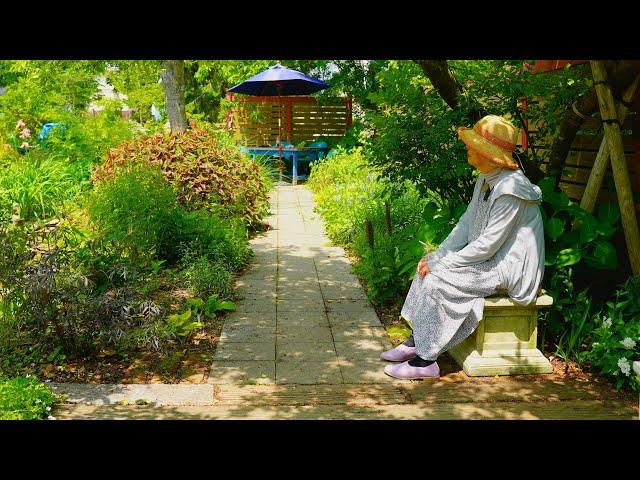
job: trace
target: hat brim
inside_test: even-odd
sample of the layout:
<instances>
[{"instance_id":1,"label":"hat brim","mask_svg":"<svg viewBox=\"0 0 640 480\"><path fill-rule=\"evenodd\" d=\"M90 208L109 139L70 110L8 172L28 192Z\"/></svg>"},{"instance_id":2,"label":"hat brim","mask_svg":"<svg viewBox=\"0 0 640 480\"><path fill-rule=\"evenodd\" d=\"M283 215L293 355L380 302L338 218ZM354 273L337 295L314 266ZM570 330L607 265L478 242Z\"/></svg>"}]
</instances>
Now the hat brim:
<instances>
[{"instance_id":1,"label":"hat brim","mask_svg":"<svg viewBox=\"0 0 640 480\"><path fill-rule=\"evenodd\" d=\"M483 137L479 135L472 129L464 127L459 127L457 130L458 136L465 144L487 158L494 163L501 167L513 169L518 169L519 165L514 160L510 151L501 148L491 143Z\"/></svg>"}]
</instances>

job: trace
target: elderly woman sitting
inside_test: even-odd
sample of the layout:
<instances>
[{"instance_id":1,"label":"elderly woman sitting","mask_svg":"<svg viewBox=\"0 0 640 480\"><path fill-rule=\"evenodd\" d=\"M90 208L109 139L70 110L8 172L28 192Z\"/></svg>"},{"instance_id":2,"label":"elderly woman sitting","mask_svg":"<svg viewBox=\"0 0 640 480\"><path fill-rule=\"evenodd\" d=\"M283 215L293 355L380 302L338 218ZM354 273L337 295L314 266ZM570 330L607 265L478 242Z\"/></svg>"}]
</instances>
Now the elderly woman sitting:
<instances>
[{"instance_id":1,"label":"elderly woman sitting","mask_svg":"<svg viewBox=\"0 0 640 480\"><path fill-rule=\"evenodd\" d=\"M483 316L484 298L500 290L506 291L513 300L526 305L535 300L544 269L544 242L542 218L537 204L541 198L541 190L527 179L512 155L517 140L518 130L503 117L490 115L477 122L473 129L459 127L458 136L467 146L468 162L480 171L471 202L456 226L437 250L421 259L401 312L402 317L411 321L414 330L412 335L406 342L381 354L382 359L399 363L387 366L384 372L393 377L407 379L438 377L441 372L436 361L439 355L460 343L475 330Z\"/></svg>"}]
</instances>

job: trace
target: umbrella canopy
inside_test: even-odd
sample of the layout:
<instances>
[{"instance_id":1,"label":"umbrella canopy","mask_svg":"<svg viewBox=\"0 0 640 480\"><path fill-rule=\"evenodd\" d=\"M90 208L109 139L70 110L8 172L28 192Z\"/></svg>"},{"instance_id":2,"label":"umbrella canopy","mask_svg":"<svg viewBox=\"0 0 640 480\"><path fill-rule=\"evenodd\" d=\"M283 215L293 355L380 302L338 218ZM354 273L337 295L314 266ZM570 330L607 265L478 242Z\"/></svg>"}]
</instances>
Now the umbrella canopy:
<instances>
[{"instance_id":1,"label":"umbrella canopy","mask_svg":"<svg viewBox=\"0 0 640 480\"><path fill-rule=\"evenodd\" d=\"M229 89L230 92L239 93L257 96L276 96L299 95L307 95L322 90L331 86L331 85L318 79L309 76L296 70L277 64L239 84Z\"/></svg>"}]
</instances>

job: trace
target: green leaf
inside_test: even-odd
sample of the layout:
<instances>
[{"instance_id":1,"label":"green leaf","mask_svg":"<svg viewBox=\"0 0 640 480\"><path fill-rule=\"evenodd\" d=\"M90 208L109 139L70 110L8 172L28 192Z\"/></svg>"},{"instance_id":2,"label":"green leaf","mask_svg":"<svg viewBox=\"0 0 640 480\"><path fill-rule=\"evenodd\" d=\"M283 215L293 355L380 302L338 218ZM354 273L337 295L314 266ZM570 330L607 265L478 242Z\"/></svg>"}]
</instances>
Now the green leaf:
<instances>
[{"instance_id":1,"label":"green leaf","mask_svg":"<svg viewBox=\"0 0 640 480\"><path fill-rule=\"evenodd\" d=\"M576 248L571 247L560 251L557 256L556 263L558 267L574 265L580 261L582 257L580 250Z\"/></svg>"},{"instance_id":2,"label":"green leaf","mask_svg":"<svg viewBox=\"0 0 640 480\"><path fill-rule=\"evenodd\" d=\"M612 225L616 223L620 217L620 209L617 203L610 202L598 204L596 214L598 219L602 222L608 223Z\"/></svg>"},{"instance_id":3,"label":"green leaf","mask_svg":"<svg viewBox=\"0 0 640 480\"><path fill-rule=\"evenodd\" d=\"M231 311L236 309L236 306L234 302L230 301L221 301L218 306L218 310L222 310Z\"/></svg>"},{"instance_id":4,"label":"green leaf","mask_svg":"<svg viewBox=\"0 0 640 480\"><path fill-rule=\"evenodd\" d=\"M467 208L467 206L463 204L459 205L458 205L454 211L453 216L453 217L455 220L459 220L460 218L465 212Z\"/></svg>"},{"instance_id":5,"label":"green leaf","mask_svg":"<svg viewBox=\"0 0 640 480\"><path fill-rule=\"evenodd\" d=\"M570 200L565 192L550 192L543 196L544 200L545 200L551 205L554 210L558 210L569 205Z\"/></svg>"},{"instance_id":6,"label":"green leaf","mask_svg":"<svg viewBox=\"0 0 640 480\"><path fill-rule=\"evenodd\" d=\"M436 235L436 230L433 225L429 223L425 223L419 228L417 236L418 239L426 243L432 243Z\"/></svg>"},{"instance_id":7,"label":"green leaf","mask_svg":"<svg viewBox=\"0 0 640 480\"><path fill-rule=\"evenodd\" d=\"M580 243L587 243L595 239L597 235L597 228L599 223L596 218L589 214L588 214L578 221L578 227L580 234Z\"/></svg>"},{"instance_id":8,"label":"green leaf","mask_svg":"<svg viewBox=\"0 0 640 480\"><path fill-rule=\"evenodd\" d=\"M591 267L599 269L615 269L618 264L617 254L615 249L611 243L605 240L599 240L592 242L593 248L591 253L585 255L585 262Z\"/></svg>"},{"instance_id":9,"label":"green leaf","mask_svg":"<svg viewBox=\"0 0 640 480\"><path fill-rule=\"evenodd\" d=\"M615 233L616 229L611 224L604 222L599 222L596 228L597 232L600 236L604 238L608 238Z\"/></svg>"},{"instance_id":10,"label":"green leaf","mask_svg":"<svg viewBox=\"0 0 640 480\"><path fill-rule=\"evenodd\" d=\"M562 244L564 245L568 245L577 244L581 243L580 238L580 233L578 229L573 229L568 233L562 236Z\"/></svg>"},{"instance_id":11,"label":"green leaf","mask_svg":"<svg viewBox=\"0 0 640 480\"><path fill-rule=\"evenodd\" d=\"M423 214L423 218L428 221L432 219L435 215L438 209L437 205L433 202L430 202L425 206Z\"/></svg>"},{"instance_id":12,"label":"green leaf","mask_svg":"<svg viewBox=\"0 0 640 480\"><path fill-rule=\"evenodd\" d=\"M545 226L545 230L548 236L554 241L561 236L564 231L565 221L554 217L550 218Z\"/></svg>"},{"instance_id":13,"label":"green leaf","mask_svg":"<svg viewBox=\"0 0 640 480\"><path fill-rule=\"evenodd\" d=\"M538 186L539 186L544 196L549 193L553 192L555 184L555 179L552 177L546 177L544 178L538 182Z\"/></svg>"}]
</instances>

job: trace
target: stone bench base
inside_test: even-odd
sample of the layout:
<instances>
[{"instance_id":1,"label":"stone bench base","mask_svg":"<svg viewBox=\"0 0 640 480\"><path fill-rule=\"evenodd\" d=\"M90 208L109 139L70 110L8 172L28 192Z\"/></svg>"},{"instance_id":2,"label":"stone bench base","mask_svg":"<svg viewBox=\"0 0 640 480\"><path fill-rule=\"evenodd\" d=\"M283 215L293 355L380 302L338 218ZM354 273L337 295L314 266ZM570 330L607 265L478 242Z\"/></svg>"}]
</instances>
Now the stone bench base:
<instances>
[{"instance_id":1,"label":"stone bench base","mask_svg":"<svg viewBox=\"0 0 640 480\"><path fill-rule=\"evenodd\" d=\"M485 302L483 318L475 332L457 346L448 351L468 376L484 376L553 373L553 367L537 347L537 316L538 308L553 304L553 298L543 294L531 305L523 306L506 297L488 297Z\"/></svg>"},{"instance_id":2,"label":"stone bench base","mask_svg":"<svg viewBox=\"0 0 640 480\"><path fill-rule=\"evenodd\" d=\"M538 308L553 304L553 299L547 295L541 295L531 305L523 306L506 297L501 296L487 297L485 301L483 318L475 331L461 343L448 351L468 376L486 376L552 373L553 369L551 364L537 347L537 316Z\"/></svg>"}]
</instances>

